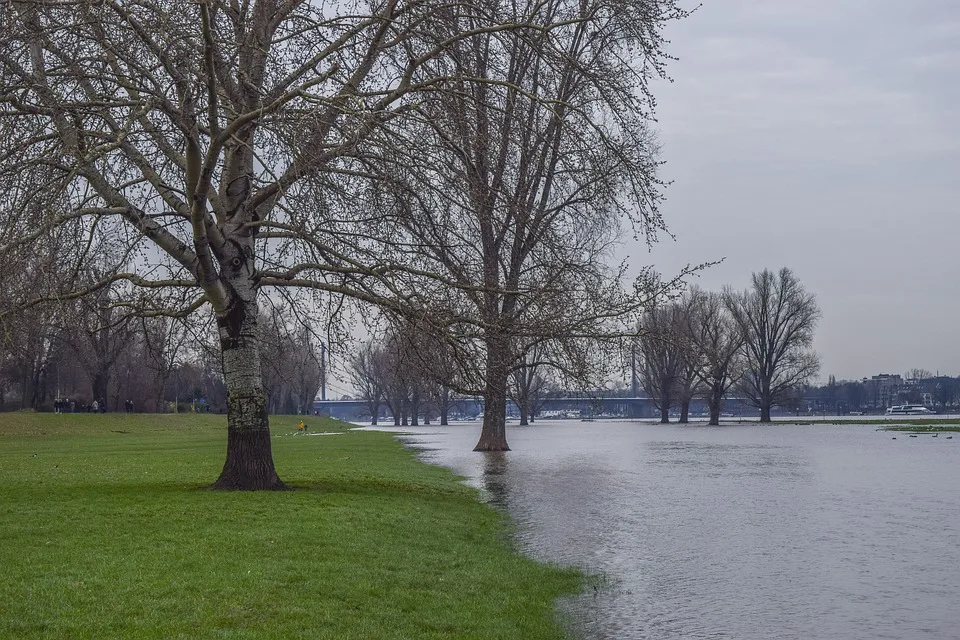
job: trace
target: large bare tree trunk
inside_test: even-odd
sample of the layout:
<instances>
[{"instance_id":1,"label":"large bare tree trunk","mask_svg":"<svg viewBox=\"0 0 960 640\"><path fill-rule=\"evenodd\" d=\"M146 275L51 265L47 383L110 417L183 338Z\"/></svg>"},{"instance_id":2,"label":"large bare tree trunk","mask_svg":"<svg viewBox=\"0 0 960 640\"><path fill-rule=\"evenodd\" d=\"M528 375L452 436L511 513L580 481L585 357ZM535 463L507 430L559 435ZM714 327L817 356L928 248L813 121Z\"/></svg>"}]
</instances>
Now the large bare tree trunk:
<instances>
[{"instance_id":1,"label":"large bare tree trunk","mask_svg":"<svg viewBox=\"0 0 960 640\"><path fill-rule=\"evenodd\" d=\"M484 418L480 438L474 451L510 451L507 443L505 422L508 368L508 344L505 336L492 336L487 338L487 359L484 396Z\"/></svg>"},{"instance_id":2,"label":"large bare tree trunk","mask_svg":"<svg viewBox=\"0 0 960 640\"><path fill-rule=\"evenodd\" d=\"M222 318L218 318L223 360L223 371L228 395L227 400L228 432L226 461L220 476L213 486L217 489L234 490L280 490L288 488L278 477L273 463L266 398L262 383L260 354L257 333L257 308L254 291L249 291L249 296L236 295L234 304Z\"/></svg>"},{"instance_id":3,"label":"large bare tree trunk","mask_svg":"<svg viewBox=\"0 0 960 640\"><path fill-rule=\"evenodd\" d=\"M764 422L767 423L771 422L771 408L770 404L766 402L762 402L760 409L760 422Z\"/></svg>"},{"instance_id":4,"label":"large bare tree trunk","mask_svg":"<svg viewBox=\"0 0 960 640\"><path fill-rule=\"evenodd\" d=\"M665 405L660 408L660 413L661 417L660 422L664 424L669 423L669 405Z\"/></svg>"},{"instance_id":5,"label":"large bare tree trunk","mask_svg":"<svg viewBox=\"0 0 960 640\"><path fill-rule=\"evenodd\" d=\"M109 373L103 369L94 374L92 384L93 399L99 402L105 401L108 395L109 379Z\"/></svg>"},{"instance_id":6,"label":"large bare tree trunk","mask_svg":"<svg viewBox=\"0 0 960 640\"><path fill-rule=\"evenodd\" d=\"M441 391L440 408L440 426L448 426L449 400L449 390L444 386Z\"/></svg>"},{"instance_id":7,"label":"large bare tree trunk","mask_svg":"<svg viewBox=\"0 0 960 640\"><path fill-rule=\"evenodd\" d=\"M720 411L723 393L722 388L715 387L711 388L708 398L709 411L710 415L709 425L714 426L719 426Z\"/></svg>"},{"instance_id":8,"label":"large bare tree trunk","mask_svg":"<svg viewBox=\"0 0 960 640\"><path fill-rule=\"evenodd\" d=\"M679 420L679 424L687 424L689 421L689 410L690 400L688 399L681 402L681 410Z\"/></svg>"}]
</instances>

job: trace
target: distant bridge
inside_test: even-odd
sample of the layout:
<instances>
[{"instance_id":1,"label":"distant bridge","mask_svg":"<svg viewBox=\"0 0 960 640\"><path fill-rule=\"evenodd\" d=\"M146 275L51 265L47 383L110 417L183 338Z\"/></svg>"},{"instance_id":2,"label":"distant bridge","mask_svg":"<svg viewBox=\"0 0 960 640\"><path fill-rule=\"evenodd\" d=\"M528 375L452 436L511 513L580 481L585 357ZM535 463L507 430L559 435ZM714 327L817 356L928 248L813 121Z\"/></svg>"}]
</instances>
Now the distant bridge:
<instances>
[{"instance_id":1,"label":"distant bridge","mask_svg":"<svg viewBox=\"0 0 960 640\"><path fill-rule=\"evenodd\" d=\"M603 415L633 418L654 418L660 415L651 397L593 397L585 395L567 395L562 397L551 397L544 401L537 414L541 418L545 414L559 412L586 417ZM312 409L320 414L344 420L360 420L369 419L370 415L367 403L360 400L315 400ZM465 397L454 400L451 405L451 417L473 417L483 412L483 403L480 397ZM740 398L731 398L726 401L727 409L743 415L755 415L755 409L744 409ZM706 407L702 400L694 400L691 404L691 413L706 413ZM384 404L380 404L380 420L393 420ZM519 411L513 402L508 401L507 410L508 415L517 415Z\"/></svg>"}]
</instances>

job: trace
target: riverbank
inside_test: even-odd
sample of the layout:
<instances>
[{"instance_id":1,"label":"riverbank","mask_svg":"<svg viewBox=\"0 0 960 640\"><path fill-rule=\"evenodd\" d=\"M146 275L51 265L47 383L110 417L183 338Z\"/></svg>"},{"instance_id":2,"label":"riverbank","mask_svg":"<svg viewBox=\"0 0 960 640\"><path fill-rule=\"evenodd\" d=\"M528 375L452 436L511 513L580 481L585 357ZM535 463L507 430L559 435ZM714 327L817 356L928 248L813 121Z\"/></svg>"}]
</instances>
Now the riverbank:
<instances>
[{"instance_id":1,"label":"riverbank","mask_svg":"<svg viewBox=\"0 0 960 640\"><path fill-rule=\"evenodd\" d=\"M322 437L295 436L297 417L272 418L274 458L280 475L295 491L272 493L222 493L207 490L222 466L226 423L222 416L0 414L0 564L5 570L0 586L0 637L139 638L558 638L564 635L555 618L555 598L579 589L579 573L542 566L514 552L509 541L509 523L448 471L419 462L388 433L341 431L342 423L315 418L305 420L311 433L337 433Z\"/></svg>"}]
</instances>

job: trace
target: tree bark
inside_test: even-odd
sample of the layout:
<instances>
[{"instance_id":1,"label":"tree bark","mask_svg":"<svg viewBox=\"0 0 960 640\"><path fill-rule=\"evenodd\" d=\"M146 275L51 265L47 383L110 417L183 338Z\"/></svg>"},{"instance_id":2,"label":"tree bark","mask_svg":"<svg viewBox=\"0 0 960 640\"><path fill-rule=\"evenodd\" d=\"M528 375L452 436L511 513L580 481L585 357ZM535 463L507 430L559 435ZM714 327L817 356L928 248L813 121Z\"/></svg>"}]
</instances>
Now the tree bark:
<instances>
[{"instance_id":1,"label":"tree bark","mask_svg":"<svg viewBox=\"0 0 960 640\"><path fill-rule=\"evenodd\" d=\"M683 424L687 424L689 421L689 412L690 400L684 400L681 404L681 411L679 419L679 423Z\"/></svg>"},{"instance_id":2,"label":"tree bark","mask_svg":"<svg viewBox=\"0 0 960 640\"><path fill-rule=\"evenodd\" d=\"M719 426L720 410L722 398L722 394L716 389L712 389L708 398L710 416L709 425L714 426Z\"/></svg>"},{"instance_id":3,"label":"tree bark","mask_svg":"<svg viewBox=\"0 0 960 640\"><path fill-rule=\"evenodd\" d=\"M448 426L449 404L449 391L444 387L441 392L440 409L440 426Z\"/></svg>"},{"instance_id":4,"label":"tree bark","mask_svg":"<svg viewBox=\"0 0 960 640\"><path fill-rule=\"evenodd\" d=\"M272 456L266 397L263 389L259 346L256 329L257 319L257 306L252 297L244 300L238 295L224 316L218 318L223 361L223 369L227 392L228 437L226 461L220 476L212 488L226 490L282 490L287 488L276 473Z\"/></svg>"},{"instance_id":5,"label":"tree bark","mask_svg":"<svg viewBox=\"0 0 960 640\"><path fill-rule=\"evenodd\" d=\"M480 438L473 451L510 451L506 437L506 405L508 369L508 344L505 336L492 336L487 338L487 358L484 396L484 417Z\"/></svg>"},{"instance_id":6,"label":"tree bark","mask_svg":"<svg viewBox=\"0 0 960 640\"><path fill-rule=\"evenodd\" d=\"M109 380L109 372L101 370L94 374L92 382L92 390L94 398L99 403L106 400L108 394Z\"/></svg>"},{"instance_id":7,"label":"tree bark","mask_svg":"<svg viewBox=\"0 0 960 640\"><path fill-rule=\"evenodd\" d=\"M760 411L760 422L765 423L771 423L771 405L765 402L761 404Z\"/></svg>"},{"instance_id":8,"label":"tree bark","mask_svg":"<svg viewBox=\"0 0 960 640\"><path fill-rule=\"evenodd\" d=\"M665 405L660 407L660 412L661 416L660 423L666 424L670 422L669 417L669 406Z\"/></svg>"},{"instance_id":9,"label":"tree bark","mask_svg":"<svg viewBox=\"0 0 960 640\"><path fill-rule=\"evenodd\" d=\"M719 405L713 406L713 404L710 408L710 417L709 426L719 426L720 410Z\"/></svg>"},{"instance_id":10,"label":"tree bark","mask_svg":"<svg viewBox=\"0 0 960 640\"><path fill-rule=\"evenodd\" d=\"M415 390L412 394L412 397L410 406L411 410L410 423L411 426L419 426L419 392Z\"/></svg>"}]
</instances>

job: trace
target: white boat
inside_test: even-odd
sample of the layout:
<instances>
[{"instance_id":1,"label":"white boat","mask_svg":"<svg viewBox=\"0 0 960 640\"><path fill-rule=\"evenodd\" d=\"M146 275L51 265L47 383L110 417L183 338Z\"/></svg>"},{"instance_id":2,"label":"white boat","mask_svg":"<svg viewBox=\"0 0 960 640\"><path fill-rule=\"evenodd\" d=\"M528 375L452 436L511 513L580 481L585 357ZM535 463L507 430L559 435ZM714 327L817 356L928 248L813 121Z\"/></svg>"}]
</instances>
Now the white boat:
<instances>
[{"instance_id":1,"label":"white boat","mask_svg":"<svg viewBox=\"0 0 960 640\"><path fill-rule=\"evenodd\" d=\"M887 408L886 413L889 415L916 415L933 414L934 412L928 408L922 405L897 405Z\"/></svg>"}]
</instances>

